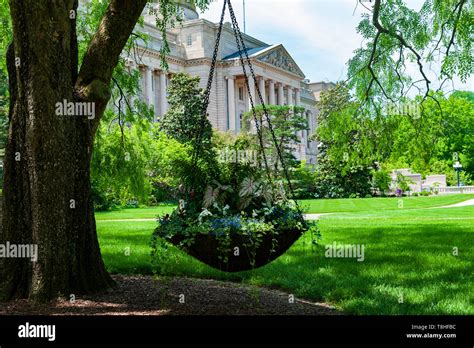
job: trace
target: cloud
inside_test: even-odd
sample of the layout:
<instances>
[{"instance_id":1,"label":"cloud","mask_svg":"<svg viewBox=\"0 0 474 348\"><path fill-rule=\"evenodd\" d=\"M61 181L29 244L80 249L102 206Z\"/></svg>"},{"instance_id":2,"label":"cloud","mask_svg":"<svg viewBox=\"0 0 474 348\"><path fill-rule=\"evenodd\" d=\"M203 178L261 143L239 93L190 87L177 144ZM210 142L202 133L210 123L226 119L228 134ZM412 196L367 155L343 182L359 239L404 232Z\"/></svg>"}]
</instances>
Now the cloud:
<instances>
[{"instance_id":1,"label":"cloud","mask_svg":"<svg viewBox=\"0 0 474 348\"><path fill-rule=\"evenodd\" d=\"M283 44L310 80L317 81L325 79L335 81L345 78L347 70L345 64L353 55L353 51L363 45L362 37L356 32L356 28L361 19L361 13L368 13L367 9L359 4L356 9L357 0L246 0L247 33L261 40L271 44ZM211 4L209 9L201 17L218 23L224 2L220 0ZM243 31L243 0L233 0L232 3L240 26ZM459 79L455 79L455 86L459 88L473 88L473 82L472 77L467 84L460 84ZM415 9L421 6L424 0L410 0L410 6ZM416 67L409 65L407 72L417 75ZM228 13L225 20L230 21Z\"/></svg>"},{"instance_id":2,"label":"cloud","mask_svg":"<svg viewBox=\"0 0 474 348\"><path fill-rule=\"evenodd\" d=\"M345 64L352 55L353 50L360 46L361 39L354 29L361 17L352 15L355 2L351 0L345 1L290 0L246 0L247 33L271 44L282 43L287 49L309 78L313 80L329 79L338 80L345 71ZM218 21L222 8L222 1L211 4L210 9L200 16L214 22ZM243 7L241 1L234 1L233 6L240 25L243 30ZM227 15L226 20L230 20Z\"/></svg>"}]
</instances>

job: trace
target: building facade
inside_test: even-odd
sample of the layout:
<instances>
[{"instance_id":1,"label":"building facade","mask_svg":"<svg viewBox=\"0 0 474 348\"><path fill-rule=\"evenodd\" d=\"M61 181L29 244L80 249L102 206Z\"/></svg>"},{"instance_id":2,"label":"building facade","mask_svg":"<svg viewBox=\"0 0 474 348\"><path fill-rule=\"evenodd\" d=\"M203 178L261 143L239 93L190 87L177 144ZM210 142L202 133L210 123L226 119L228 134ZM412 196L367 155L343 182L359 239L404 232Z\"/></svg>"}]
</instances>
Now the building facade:
<instances>
[{"instance_id":1,"label":"building facade","mask_svg":"<svg viewBox=\"0 0 474 348\"><path fill-rule=\"evenodd\" d=\"M149 105L154 107L156 121L167 112L167 86L172 75L181 72L186 72L193 76L199 76L201 87L206 87L219 25L200 18L194 6L187 1L183 0L181 5L184 16L183 22L167 32L167 38L171 52L167 57L168 71L164 71L160 66L160 51L162 43L162 36L155 24L155 16L146 14L143 31L149 36L148 43L139 46L140 59L138 63L141 74L142 97ZM301 160L305 159L309 165L316 162L317 148L316 143L308 140L316 127L316 101L314 93L300 68L282 44L269 44L249 35L242 34L256 75L263 100L270 105L295 105L304 107L309 127L298 134L299 142L294 145L296 157ZM254 81L250 78L250 95L248 91L240 62L238 50L231 23L225 23L222 33L208 112L210 121L214 128L223 131L240 132L242 115L250 109L250 96L257 105L259 101Z\"/></svg>"}]
</instances>

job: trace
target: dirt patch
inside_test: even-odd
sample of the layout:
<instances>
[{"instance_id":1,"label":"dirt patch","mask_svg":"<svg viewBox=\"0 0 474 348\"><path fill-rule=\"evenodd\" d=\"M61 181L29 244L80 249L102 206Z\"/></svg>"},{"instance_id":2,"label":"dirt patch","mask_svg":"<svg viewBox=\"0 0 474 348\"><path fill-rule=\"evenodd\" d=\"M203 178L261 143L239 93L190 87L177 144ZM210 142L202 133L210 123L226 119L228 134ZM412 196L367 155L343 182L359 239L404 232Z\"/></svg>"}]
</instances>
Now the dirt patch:
<instances>
[{"instance_id":1,"label":"dirt patch","mask_svg":"<svg viewBox=\"0 0 474 348\"><path fill-rule=\"evenodd\" d=\"M114 276L117 287L104 293L86 296L78 296L74 303L64 300L58 300L46 305L34 305L25 300L18 300L0 304L0 315L336 315L342 313L328 305L295 299L294 303L289 302L290 295L279 291L264 289L252 286L209 280L182 278L161 278L157 279L147 276Z\"/></svg>"}]
</instances>

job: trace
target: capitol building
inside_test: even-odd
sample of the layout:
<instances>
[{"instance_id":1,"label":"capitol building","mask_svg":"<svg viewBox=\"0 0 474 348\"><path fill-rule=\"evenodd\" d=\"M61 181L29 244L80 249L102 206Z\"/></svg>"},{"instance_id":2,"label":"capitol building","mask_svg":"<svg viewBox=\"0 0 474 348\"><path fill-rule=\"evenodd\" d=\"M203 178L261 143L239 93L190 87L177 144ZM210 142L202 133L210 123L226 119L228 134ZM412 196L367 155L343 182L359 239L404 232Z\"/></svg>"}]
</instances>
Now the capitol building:
<instances>
[{"instance_id":1,"label":"capitol building","mask_svg":"<svg viewBox=\"0 0 474 348\"><path fill-rule=\"evenodd\" d=\"M145 13L144 27L139 29L149 36L148 42L139 46L140 58L137 68L141 71L141 85L142 97L155 111L155 122L167 112L167 86L174 73L185 72L193 76L199 76L201 87L206 87L219 25L200 18L194 5L188 0L180 0L184 21L167 31L167 37L171 52L166 58L169 67L167 72L160 67L160 49L162 45L162 36L155 23L155 16ZM308 138L314 132L316 125L316 103L319 91L324 87L324 83L310 84L302 70L281 43L267 43L249 35L242 34L257 78L259 88L266 103L273 105L297 105L305 108L309 129L298 133L299 142L294 145L296 157L301 160L306 159L308 164L316 164L317 144ZM216 130L238 132L241 128L241 119L243 114L251 109L234 33L230 23L225 23L222 34L208 112L211 123ZM250 90L254 101L259 100L254 81L250 79ZM149 6L159 6L153 3Z\"/></svg>"}]
</instances>

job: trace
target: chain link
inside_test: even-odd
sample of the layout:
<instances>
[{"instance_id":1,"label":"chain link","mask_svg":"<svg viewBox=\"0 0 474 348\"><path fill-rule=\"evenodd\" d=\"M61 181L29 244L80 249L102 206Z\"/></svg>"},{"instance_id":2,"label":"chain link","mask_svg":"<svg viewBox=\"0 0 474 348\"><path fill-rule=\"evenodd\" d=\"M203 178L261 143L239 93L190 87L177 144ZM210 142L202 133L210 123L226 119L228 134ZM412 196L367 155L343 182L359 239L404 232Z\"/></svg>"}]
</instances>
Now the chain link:
<instances>
[{"instance_id":1,"label":"chain link","mask_svg":"<svg viewBox=\"0 0 474 348\"><path fill-rule=\"evenodd\" d=\"M201 114L201 118L197 136L196 150L194 151L192 163L193 163L193 168L196 168L199 155L202 145L202 138L206 119L208 118L207 110L209 105L211 90L212 92L212 85L214 78L214 74L217 61L219 47L225 15L227 1L225 0L221 16L218 30L217 37L212 60L208 79L207 86L204 97L203 108Z\"/></svg>"},{"instance_id":2,"label":"chain link","mask_svg":"<svg viewBox=\"0 0 474 348\"><path fill-rule=\"evenodd\" d=\"M280 159L285 177L288 183L288 185L291 196L294 200L298 211L301 213L301 210L297 201L295 198L295 195L286 164L276 137L270 117L264 100L257 82L256 76L244 41L237 21L230 0L225 0L223 1L228 2L229 10L232 20L234 27L234 31L236 34L236 39L241 43L243 50L239 50L239 54L241 58L241 62L244 67L243 60L242 51L244 53L257 90L258 96L261 102L262 108L277 151L279 159ZM247 84L248 90L249 88L248 79L245 68L244 73L246 78ZM255 116L255 111L253 103L252 98L250 97L252 108L254 114ZM237 47L240 47L239 42ZM267 162L266 164L267 168L268 168Z\"/></svg>"},{"instance_id":3,"label":"chain link","mask_svg":"<svg viewBox=\"0 0 474 348\"><path fill-rule=\"evenodd\" d=\"M193 167L196 168L199 155L201 150L203 130L207 116L207 110L209 103L215 69L217 62L218 51L221 37L225 14L226 6L228 5L234 33L236 40L241 65L243 70L252 111L261 148L264 161L265 167L272 189L274 189L273 182L269 168L264 146L262 126L263 120L259 121L256 112L253 97L251 91L246 66L246 62L248 66L257 91L270 132L277 151L278 156L281 162L284 174L287 181L290 193L295 202L298 212L301 213L301 210L295 196L294 191L286 164L272 125L268 110L262 96L251 61L230 0L224 0L224 4L221 16L210 72L204 99L201 122L197 137L197 146L193 156Z\"/></svg>"}]
</instances>

